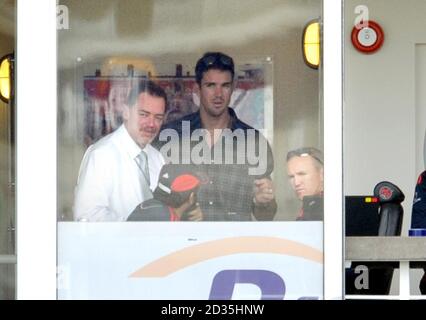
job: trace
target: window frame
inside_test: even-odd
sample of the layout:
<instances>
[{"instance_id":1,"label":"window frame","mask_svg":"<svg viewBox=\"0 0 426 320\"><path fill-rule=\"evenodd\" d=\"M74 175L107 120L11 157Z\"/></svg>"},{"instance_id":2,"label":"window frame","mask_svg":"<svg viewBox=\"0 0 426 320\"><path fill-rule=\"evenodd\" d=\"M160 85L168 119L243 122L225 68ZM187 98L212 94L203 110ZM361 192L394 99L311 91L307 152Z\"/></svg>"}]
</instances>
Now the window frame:
<instances>
[{"instance_id":1,"label":"window frame","mask_svg":"<svg viewBox=\"0 0 426 320\"><path fill-rule=\"evenodd\" d=\"M32 1L17 0L17 180L17 299L56 299L57 295L56 267L57 251L56 235L57 227L57 79L56 0ZM324 0L323 5L323 68L324 142L325 173L324 218L324 299L343 299L344 251L342 199L343 195L342 170L342 1ZM34 50L34 41L43 50ZM340 272L341 277L335 277Z\"/></svg>"}]
</instances>

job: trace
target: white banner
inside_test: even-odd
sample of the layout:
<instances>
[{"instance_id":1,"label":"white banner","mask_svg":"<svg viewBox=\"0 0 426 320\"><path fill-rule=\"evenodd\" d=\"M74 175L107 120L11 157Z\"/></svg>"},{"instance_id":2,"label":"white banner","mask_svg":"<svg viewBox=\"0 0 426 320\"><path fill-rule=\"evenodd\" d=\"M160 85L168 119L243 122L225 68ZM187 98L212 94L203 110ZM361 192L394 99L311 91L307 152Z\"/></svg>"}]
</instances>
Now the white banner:
<instances>
[{"instance_id":1,"label":"white banner","mask_svg":"<svg viewBox=\"0 0 426 320\"><path fill-rule=\"evenodd\" d=\"M154 299L163 300L188 299L195 300L218 299L249 299L253 300L266 299L323 299L323 222L121 222L117 223L59 222L58 227L58 299Z\"/></svg>"}]
</instances>

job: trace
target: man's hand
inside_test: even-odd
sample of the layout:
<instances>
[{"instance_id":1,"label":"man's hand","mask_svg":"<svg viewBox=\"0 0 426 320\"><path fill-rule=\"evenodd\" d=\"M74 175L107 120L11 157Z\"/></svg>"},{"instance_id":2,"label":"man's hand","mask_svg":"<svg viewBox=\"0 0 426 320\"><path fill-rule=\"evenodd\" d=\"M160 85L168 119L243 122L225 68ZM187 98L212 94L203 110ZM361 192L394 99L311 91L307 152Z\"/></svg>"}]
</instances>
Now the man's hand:
<instances>
[{"instance_id":1,"label":"man's hand","mask_svg":"<svg viewBox=\"0 0 426 320\"><path fill-rule=\"evenodd\" d=\"M187 213L188 219L190 221L202 221L203 219L203 214L200 207L197 203L195 208Z\"/></svg>"},{"instance_id":2,"label":"man's hand","mask_svg":"<svg viewBox=\"0 0 426 320\"><path fill-rule=\"evenodd\" d=\"M183 203L180 207L175 209L175 213L179 216L180 220L184 214L185 216L190 221L199 221L203 220L203 215L198 203L195 203L196 199L195 193L194 192L189 196L188 200ZM195 204L195 207L191 210L187 212L190 208L194 206Z\"/></svg>"},{"instance_id":3,"label":"man's hand","mask_svg":"<svg viewBox=\"0 0 426 320\"><path fill-rule=\"evenodd\" d=\"M264 179L257 179L254 181L255 187L255 194L254 198L255 204L265 204L271 202L275 197L274 188L271 180L267 178L262 178Z\"/></svg>"}]
</instances>

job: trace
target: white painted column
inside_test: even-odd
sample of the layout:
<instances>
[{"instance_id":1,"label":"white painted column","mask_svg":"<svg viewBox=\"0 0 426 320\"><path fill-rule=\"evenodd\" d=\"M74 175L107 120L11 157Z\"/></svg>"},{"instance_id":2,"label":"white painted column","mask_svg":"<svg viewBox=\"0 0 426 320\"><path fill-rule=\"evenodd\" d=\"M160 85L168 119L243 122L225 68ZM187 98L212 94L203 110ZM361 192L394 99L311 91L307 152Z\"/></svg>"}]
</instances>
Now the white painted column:
<instances>
[{"instance_id":1,"label":"white painted column","mask_svg":"<svg viewBox=\"0 0 426 320\"><path fill-rule=\"evenodd\" d=\"M323 9L323 54L324 98L324 203L324 299L343 299L344 256L344 245L342 199L343 195L342 172L342 2L334 0L324 0Z\"/></svg>"},{"instance_id":2,"label":"white painted column","mask_svg":"<svg viewBox=\"0 0 426 320\"><path fill-rule=\"evenodd\" d=\"M56 103L56 75L57 71L56 58L56 0L45 0L41 1L27 0L17 0L17 57L16 61L17 77L16 99L17 121L17 232L17 299L56 299L56 294L56 124L57 120Z\"/></svg>"}]
</instances>

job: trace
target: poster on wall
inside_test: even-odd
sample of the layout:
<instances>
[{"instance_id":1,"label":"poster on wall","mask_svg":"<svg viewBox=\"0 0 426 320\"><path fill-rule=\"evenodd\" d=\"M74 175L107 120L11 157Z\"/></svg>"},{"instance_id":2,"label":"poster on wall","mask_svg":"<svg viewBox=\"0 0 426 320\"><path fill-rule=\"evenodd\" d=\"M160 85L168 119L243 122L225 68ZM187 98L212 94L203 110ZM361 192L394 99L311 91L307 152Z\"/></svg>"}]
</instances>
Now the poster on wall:
<instances>
[{"instance_id":1,"label":"poster on wall","mask_svg":"<svg viewBox=\"0 0 426 320\"><path fill-rule=\"evenodd\" d=\"M102 76L98 70L95 76L84 76L83 91L84 101L83 105L85 122L84 129L84 144L88 146L118 128L123 123L122 113L131 85L135 81L152 80L157 82L166 91L168 99L168 109L166 123L179 119L185 115L198 111L200 102L196 90L195 76L188 74L182 75L182 64L174 64L168 68L174 74L157 74L153 76L149 73L145 75L135 75L132 70L132 66L128 66L129 76L118 76L112 75ZM272 83L268 80L269 74L265 63L249 63L237 66L237 70L235 87L231 98L230 107L234 109L241 120L263 132L267 138L272 144L272 114Z\"/></svg>"}]
</instances>

